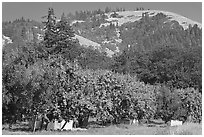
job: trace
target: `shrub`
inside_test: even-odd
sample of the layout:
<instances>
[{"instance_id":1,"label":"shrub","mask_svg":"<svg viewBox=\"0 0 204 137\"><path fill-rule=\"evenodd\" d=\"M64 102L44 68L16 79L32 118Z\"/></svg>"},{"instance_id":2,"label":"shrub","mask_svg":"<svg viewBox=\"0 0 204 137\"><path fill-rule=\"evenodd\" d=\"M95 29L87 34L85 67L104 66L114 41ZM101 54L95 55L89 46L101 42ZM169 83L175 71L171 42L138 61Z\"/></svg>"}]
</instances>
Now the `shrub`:
<instances>
[{"instance_id":1,"label":"shrub","mask_svg":"<svg viewBox=\"0 0 204 137\"><path fill-rule=\"evenodd\" d=\"M172 119L176 119L181 120L184 122L188 119L187 118L191 117L191 122L201 122L202 116L202 107L201 103L202 101L201 97L202 97L200 92L199 91L192 88L182 89L171 89L165 86L161 86L157 96L157 116L162 118L165 122L167 122Z\"/></svg>"}]
</instances>

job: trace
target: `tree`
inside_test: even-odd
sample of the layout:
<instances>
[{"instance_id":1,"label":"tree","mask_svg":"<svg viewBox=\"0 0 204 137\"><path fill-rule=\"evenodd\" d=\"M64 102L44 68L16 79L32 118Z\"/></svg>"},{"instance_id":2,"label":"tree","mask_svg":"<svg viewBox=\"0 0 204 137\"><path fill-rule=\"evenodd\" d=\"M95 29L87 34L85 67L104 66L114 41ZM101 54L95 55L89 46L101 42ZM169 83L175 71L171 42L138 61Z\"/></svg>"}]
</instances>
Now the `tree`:
<instances>
[{"instance_id":1,"label":"tree","mask_svg":"<svg viewBox=\"0 0 204 137\"><path fill-rule=\"evenodd\" d=\"M107 7L105 9L105 13L107 13L111 11L111 8Z\"/></svg>"},{"instance_id":2,"label":"tree","mask_svg":"<svg viewBox=\"0 0 204 137\"><path fill-rule=\"evenodd\" d=\"M50 8L48 12L47 21L45 24L45 30L44 43L49 55L63 54L63 56L67 56L68 58L66 59L72 60L78 56L79 56L80 53L78 49L79 49L78 45L79 45L78 41L74 39L74 32L72 28L68 22L67 18L66 18L64 13L63 13L59 22L56 22L53 9Z\"/></svg>"},{"instance_id":3,"label":"tree","mask_svg":"<svg viewBox=\"0 0 204 137\"><path fill-rule=\"evenodd\" d=\"M167 122L173 119L178 120L185 122L188 120L188 117L191 117L190 122L200 122L201 120L201 103L200 105L201 99L201 95L198 90L192 89L194 88L178 89L170 88L164 85L163 84L160 88L158 93L157 94L157 100L156 98L157 106L157 111L156 116L161 118L166 122Z\"/></svg>"},{"instance_id":4,"label":"tree","mask_svg":"<svg viewBox=\"0 0 204 137\"><path fill-rule=\"evenodd\" d=\"M24 41L25 39L26 41L26 28L24 26L22 29L21 35Z\"/></svg>"},{"instance_id":5,"label":"tree","mask_svg":"<svg viewBox=\"0 0 204 137\"><path fill-rule=\"evenodd\" d=\"M157 116L161 117L164 122L165 120L165 124L166 123L171 120L174 116L176 112L181 105L181 101L178 95L172 91L167 87L166 86L162 86L160 89L160 90L157 97L158 106L157 107Z\"/></svg>"},{"instance_id":6,"label":"tree","mask_svg":"<svg viewBox=\"0 0 204 137\"><path fill-rule=\"evenodd\" d=\"M48 11L48 15L44 17L43 18L47 17L45 18L48 19L44 22L43 23L45 24L44 31L45 29L44 42L45 46L48 50L48 52L50 52L49 50L54 46L55 46L57 41L56 40L57 35L56 22L56 18L54 14L54 10L53 8L49 8Z\"/></svg>"},{"instance_id":7,"label":"tree","mask_svg":"<svg viewBox=\"0 0 204 137\"><path fill-rule=\"evenodd\" d=\"M110 64L111 66L112 60L112 59L108 57L107 56L106 54L102 53L101 54L98 50L94 50L90 48L86 48L84 49L83 50L83 51L81 55L83 55L78 58L78 61L80 65L83 69L90 69L94 70L103 69L109 69Z\"/></svg>"},{"instance_id":8,"label":"tree","mask_svg":"<svg viewBox=\"0 0 204 137\"><path fill-rule=\"evenodd\" d=\"M73 38L75 36L74 33L73 29L72 28L68 23L68 21L65 16L64 13L63 13L60 20L56 25L56 30L57 30L56 32L57 36L55 38L56 44L55 49L52 50L56 53L57 53L61 52L69 46L73 46L74 42L75 42Z\"/></svg>"}]
</instances>

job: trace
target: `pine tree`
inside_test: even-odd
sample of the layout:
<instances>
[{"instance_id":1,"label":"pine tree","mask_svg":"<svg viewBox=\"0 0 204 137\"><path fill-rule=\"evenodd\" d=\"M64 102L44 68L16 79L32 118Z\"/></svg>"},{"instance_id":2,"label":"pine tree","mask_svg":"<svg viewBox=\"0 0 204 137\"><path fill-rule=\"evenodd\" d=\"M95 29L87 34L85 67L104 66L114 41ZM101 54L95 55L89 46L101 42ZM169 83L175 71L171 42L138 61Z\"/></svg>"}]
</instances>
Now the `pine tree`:
<instances>
[{"instance_id":1,"label":"pine tree","mask_svg":"<svg viewBox=\"0 0 204 137\"><path fill-rule=\"evenodd\" d=\"M56 17L55 17L53 8L49 8L48 13L47 17L46 15L45 17L48 19L44 22L43 22L45 25L44 31L45 29L44 43L46 48L53 48L51 47L55 46L56 42L56 35L57 37L56 28Z\"/></svg>"},{"instance_id":2,"label":"pine tree","mask_svg":"<svg viewBox=\"0 0 204 137\"><path fill-rule=\"evenodd\" d=\"M68 46L72 46L74 43L75 42L73 38L75 36L74 33L73 29L72 28L68 22L67 18L66 18L64 13L63 13L60 20L56 25L57 32L56 43L55 51L58 52L62 51L63 48L67 48Z\"/></svg>"},{"instance_id":3,"label":"pine tree","mask_svg":"<svg viewBox=\"0 0 204 137\"><path fill-rule=\"evenodd\" d=\"M71 60L77 56L76 51L79 52L78 49L77 44L79 44L73 37L75 36L72 28L68 22L68 19L66 18L64 12L62 15L60 21L56 22L56 18L54 15L54 10L50 8L49 9L47 19L47 20L45 23L45 33L44 42L46 49L45 49L47 52L47 56L52 55L60 54L64 56L68 59Z\"/></svg>"}]
</instances>

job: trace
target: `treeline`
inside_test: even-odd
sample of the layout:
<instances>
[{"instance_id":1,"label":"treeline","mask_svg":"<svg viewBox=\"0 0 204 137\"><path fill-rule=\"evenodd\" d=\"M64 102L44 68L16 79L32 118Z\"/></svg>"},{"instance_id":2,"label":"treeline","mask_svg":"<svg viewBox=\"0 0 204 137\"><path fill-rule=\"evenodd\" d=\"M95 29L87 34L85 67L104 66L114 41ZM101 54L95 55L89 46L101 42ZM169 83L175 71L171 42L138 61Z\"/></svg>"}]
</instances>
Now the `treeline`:
<instances>
[{"instance_id":1,"label":"treeline","mask_svg":"<svg viewBox=\"0 0 204 137\"><path fill-rule=\"evenodd\" d=\"M70 12L71 13L67 14L67 18L73 20L87 20L87 18L89 18L93 17L97 15L104 15L105 13L114 12L126 11L126 9L121 7L116 7L118 8L113 9L109 7L107 7L103 10L99 8L100 9L89 11L91 10L87 10L81 11L83 10L79 11L75 11L75 13L74 14ZM134 10L136 11L145 10L144 7L136 7Z\"/></svg>"},{"instance_id":2,"label":"treeline","mask_svg":"<svg viewBox=\"0 0 204 137\"><path fill-rule=\"evenodd\" d=\"M79 11L76 11L75 14L74 14L70 12L67 16L68 19L75 20L87 20L87 18L89 18L93 17L97 15L105 15L103 14L115 11L117 12L121 11L125 11L125 8L121 8L111 9L110 7L106 7L104 10L100 9L89 11L91 10L87 10L81 11L83 10Z\"/></svg>"},{"instance_id":3,"label":"treeline","mask_svg":"<svg viewBox=\"0 0 204 137\"><path fill-rule=\"evenodd\" d=\"M22 16L22 18L14 20L13 22L9 21L10 22L2 22L2 34L6 36L11 38L13 42L24 44L27 42L39 42L39 35L43 35L42 28L43 30L43 26L42 23L37 22L33 20L28 19L24 19Z\"/></svg>"}]
</instances>

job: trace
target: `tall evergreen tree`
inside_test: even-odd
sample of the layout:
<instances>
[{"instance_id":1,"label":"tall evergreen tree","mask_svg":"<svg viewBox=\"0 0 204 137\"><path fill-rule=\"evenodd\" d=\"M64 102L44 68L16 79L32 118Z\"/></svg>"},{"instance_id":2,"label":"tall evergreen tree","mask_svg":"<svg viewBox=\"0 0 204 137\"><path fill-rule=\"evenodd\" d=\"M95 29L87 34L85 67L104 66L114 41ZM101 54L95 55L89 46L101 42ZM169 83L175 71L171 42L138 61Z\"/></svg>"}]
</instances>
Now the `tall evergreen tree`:
<instances>
[{"instance_id":1,"label":"tall evergreen tree","mask_svg":"<svg viewBox=\"0 0 204 137\"><path fill-rule=\"evenodd\" d=\"M43 22L45 25L44 31L45 29L44 43L47 49L48 48L52 48L56 43L56 38L57 34L56 31L57 33L56 29L57 31L56 26L56 18L54 14L54 10L53 8L49 8L48 13L48 14L49 15L45 16L47 20L44 22Z\"/></svg>"},{"instance_id":2,"label":"tall evergreen tree","mask_svg":"<svg viewBox=\"0 0 204 137\"><path fill-rule=\"evenodd\" d=\"M57 44L55 48L55 52L59 52L62 51L63 48L68 48L69 46L73 46L73 45L75 42L74 38L73 40L74 35L75 37L74 32L72 28L68 22L67 18L66 18L64 13L63 13L60 20L56 25L57 32L56 43Z\"/></svg>"}]
</instances>

